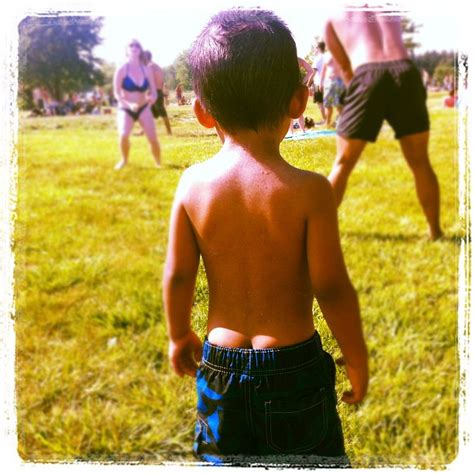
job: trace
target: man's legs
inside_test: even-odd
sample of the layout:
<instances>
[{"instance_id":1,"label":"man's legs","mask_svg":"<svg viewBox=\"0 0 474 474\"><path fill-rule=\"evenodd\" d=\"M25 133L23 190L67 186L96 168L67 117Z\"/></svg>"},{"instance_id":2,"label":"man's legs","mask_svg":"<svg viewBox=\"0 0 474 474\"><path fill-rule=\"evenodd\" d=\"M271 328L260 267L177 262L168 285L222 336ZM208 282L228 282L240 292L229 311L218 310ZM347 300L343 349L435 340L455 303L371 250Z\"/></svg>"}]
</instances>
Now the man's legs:
<instances>
[{"instance_id":1,"label":"man's legs","mask_svg":"<svg viewBox=\"0 0 474 474\"><path fill-rule=\"evenodd\" d=\"M337 150L336 160L328 177L334 191L338 207L342 201L350 173L356 164L367 142L363 140L355 139L349 139L338 135L336 140Z\"/></svg>"},{"instance_id":2,"label":"man's legs","mask_svg":"<svg viewBox=\"0 0 474 474\"><path fill-rule=\"evenodd\" d=\"M321 101L319 104L318 102L318 107L319 107L322 119L322 123L325 123L326 119L325 109L323 104Z\"/></svg>"},{"instance_id":3,"label":"man's legs","mask_svg":"<svg viewBox=\"0 0 474 474\"><path fill-rule=\"evenodd\" d=\"M333 111L333 107L331 106L326 106L325 109L326 121L326 125L327 127L331 127L331 122Z\"/></svg>"},{"instance_id":4,"label":"man's legs","mask_svg":"<svg viewBox=\"0 0 474 474\"><path fill-rule=\"evenodd\" d=\"M423 132L402 137L400 140L400 145L404 156L414 176L417 195L422 208L428 222L431 240L435 240L443 235L440 225L440 194L438 180L430 163L428 151L429 132Z\"/></svg>"},{"instance_id":5,"label":"man's legs","mask_svg":"<svg viewBox=\"0 0 474 474\"><path fill-rule=\"evenodd\" d=\"M315 86L314 102L318 105L321 115L322 121L318 122L317 125L321 125L325 123L326 119L326 115L324 106L323 101L323 89L320 89L319 86Z\"/></svg>"},{"instance_id":6,"label":"man's legs","mask_svg":"<svg viewBox=\"0 0 474 474\"><path fill-rule=\"evenodd\" d=\"M168 135L172 135L171 127L169 118L166 114L166 116L163 116L163 118L167 132Z\"/></svg>"}]
</instances>

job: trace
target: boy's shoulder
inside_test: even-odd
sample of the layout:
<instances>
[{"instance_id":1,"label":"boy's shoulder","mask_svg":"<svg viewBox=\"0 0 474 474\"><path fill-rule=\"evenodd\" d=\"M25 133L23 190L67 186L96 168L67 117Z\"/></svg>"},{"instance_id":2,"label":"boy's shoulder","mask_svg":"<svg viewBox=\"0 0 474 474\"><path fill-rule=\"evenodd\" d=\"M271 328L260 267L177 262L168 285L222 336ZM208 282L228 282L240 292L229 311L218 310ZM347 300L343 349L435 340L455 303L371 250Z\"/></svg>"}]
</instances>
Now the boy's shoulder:
<instances>
[{"instance_id":1,"label":"boy's shoulder","mask_svg":"<svg viewBox=\"0 0 474 474\"><path fill-rule=\"evenodd\" d=\"M181 175L178 185L177 192L176 191L177 196L183 197L190 193L195 186L204 182L210 179L212 170L216 167L213 165L212 158L208 159L208 160L194 164L185 169Z\"/></svg>"},{"instance_id":2,"label":"boy's shoulder","mask_svg":"<svg viewBox=\"0 0 474 474\"><path fill-rule=\"evenodd\" d=\"M299 184L298 182L299 193L303 202L305 202L313 211L325 207L329 204L332 205L332 201L334 200L334 193L331 185L326 177L318 173L307 170L305 170L294 168L297 172Z\"/></svg>"},{"instance_id":3,"label":"boy's shoulder","mask_svg":"<svg viewBox=\"0 0 474 474\"><path fill-rule=\"evenodd\" d=\"M302 186L317 187L324 187L329 183L326 177L321 174L317 172L312 171L300 168L287 163L293 174L296 180L300 181Z\"/></svg>"},{"instance_id":4,"label":"boy's shoulder","mask_svg":"<svg viewBox=\"0 0 474 474\"><path fill-rule=\"evenodd\" d=\"M332 203L334 199L332 187L326 177L318 173L298 168L288 164L288 180L285 180L289 186L293 190L292 194L297 198L300 205L306 208L311 212L327 208L329 204L332 208ZM183 200L192 200L195 194L218 184L219 187L228 185L231 180L226 179L222 179L227 173L228 169L217 155L202 162L194 164L184 170L181 176L177 191L177 195Z\"/></svg>"},{"instance_id":5,"label":"boy's shoulder","mask_svg":"<svg viewBox=\"0 0 474 474\"><path fill-rule=\"evenodd\" d=\"M185 169L182 174L180 180L184 184L189 184L200 181L207 176L208 178L211 171L216 168L214 160L214 156L206 160L201 162L195 163Z\"/></svg>"}]
</instances>

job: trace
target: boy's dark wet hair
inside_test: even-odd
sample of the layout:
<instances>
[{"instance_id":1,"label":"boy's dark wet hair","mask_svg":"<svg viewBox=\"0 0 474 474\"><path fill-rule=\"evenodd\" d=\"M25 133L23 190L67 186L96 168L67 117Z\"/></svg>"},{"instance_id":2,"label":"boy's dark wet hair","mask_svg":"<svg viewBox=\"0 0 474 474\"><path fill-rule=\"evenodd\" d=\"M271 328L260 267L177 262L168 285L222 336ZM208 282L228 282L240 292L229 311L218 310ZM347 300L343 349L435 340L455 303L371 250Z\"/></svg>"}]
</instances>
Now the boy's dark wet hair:
<instances>
[{"instance_id":1,"label":"boy's dark wet hair","mask_svg":"<svg viewBox=\"0 0 474 474\"><path fill-rule=\"evenodd\" d=\"M203 105L225 130L252 129L256 131L261 127L273 127L279 123L287 111L292 96L300 82L300 76L295 43L288 28L275 14L269 11L236 9L221 12L213 16L194 43L188 57L193 79L194 90Z\"/></svg>"}]
</instances>

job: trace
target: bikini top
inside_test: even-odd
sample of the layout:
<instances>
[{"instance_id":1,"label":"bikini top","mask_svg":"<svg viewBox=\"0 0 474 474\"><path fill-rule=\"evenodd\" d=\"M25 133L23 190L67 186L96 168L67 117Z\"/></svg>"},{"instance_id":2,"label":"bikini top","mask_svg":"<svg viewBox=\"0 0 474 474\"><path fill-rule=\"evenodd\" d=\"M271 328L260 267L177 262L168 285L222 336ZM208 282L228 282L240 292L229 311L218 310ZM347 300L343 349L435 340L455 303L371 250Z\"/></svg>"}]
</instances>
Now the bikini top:
<instances>
[{"instance_id":1,"label":"bikini top","mask_svg":"<svg viewBox=\"0 0 474 474\"><path fill-rule=\"evenodd\" d=\"M128 63L127 66L127 73L125 77L122 82L122 88L127 91L132 92L145 92L149 87L149 83L142 66L140 66L145 77L145 79L142 85L138 86L129 75L128 72Z\"/></svg>"}]
</instances>

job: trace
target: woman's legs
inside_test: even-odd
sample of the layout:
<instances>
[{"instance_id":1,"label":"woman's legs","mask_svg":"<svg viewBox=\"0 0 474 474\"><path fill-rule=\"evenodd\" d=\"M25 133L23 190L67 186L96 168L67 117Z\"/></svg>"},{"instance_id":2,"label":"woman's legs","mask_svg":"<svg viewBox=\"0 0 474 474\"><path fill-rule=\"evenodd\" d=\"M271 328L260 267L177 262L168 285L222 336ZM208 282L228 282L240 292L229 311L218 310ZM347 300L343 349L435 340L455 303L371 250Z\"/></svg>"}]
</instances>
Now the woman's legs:
<instances>
[{"instance_id":1,"label":"woman's legs","mask_svg":"<svg viewBox=\"0 0 474 474\"><path fill-rule=\"evenodd\" d=\"M305 133L305 125L304 114L302 114L298 119L299 129L300 127L301 132Z\"/></svg>"},{"instance_id":2,"label":"woman's legs","mask_svg":"<svg viewBox=\"0 0 474 474\"><path fill-rule=\"evenodd\" d=\"M151 151L155 161L157 167L161 166L161 152L159 143L156 132L156 127L154 119L151 110L148 105L142 112L139 117L139 121L146 135L149 142Z\"/></svg>"},{"instance_id":3,"label":"woman's legs","mask_svg":"<svg viewBox=\"0 0 474 474\"><path fill-rule=\"evenodd\" d=\"M133 127L134 122L132 118L123 110L118 110L117 115L117 121L119 136L120 146L120 150L122 159L115 165L115 169L119 170L120 169L127 165L130 147L129 137Z\"/></svg>"}]
</instances>

